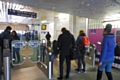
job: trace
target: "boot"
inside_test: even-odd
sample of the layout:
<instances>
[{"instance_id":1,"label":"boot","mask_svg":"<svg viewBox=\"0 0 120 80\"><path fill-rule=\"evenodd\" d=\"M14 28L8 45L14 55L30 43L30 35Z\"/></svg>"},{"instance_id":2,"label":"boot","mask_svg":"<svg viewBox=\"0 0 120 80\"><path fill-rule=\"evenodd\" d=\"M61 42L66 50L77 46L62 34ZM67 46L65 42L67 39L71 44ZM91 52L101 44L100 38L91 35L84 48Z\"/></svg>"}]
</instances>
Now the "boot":
<instances>
[{"instance_id":1,"label":"boot","mask_svg":"<svg viewBox=\"0 0 120 80\"><path fill-rule=\"evenodd\" d=\"M108 80L113 80L113 78L111 72L106 72L106 73Z\"/></svg>"},{"instance_id":2,"label":"boot","mask_svg":"<svg viewBox=\"0 0 120 80\"><path fill-rule=\"evenodd\" d=\"M98 68L97 79L95 80L101 80L102 76L102 70L101 72Z\"/></svg>"}]
</instances>

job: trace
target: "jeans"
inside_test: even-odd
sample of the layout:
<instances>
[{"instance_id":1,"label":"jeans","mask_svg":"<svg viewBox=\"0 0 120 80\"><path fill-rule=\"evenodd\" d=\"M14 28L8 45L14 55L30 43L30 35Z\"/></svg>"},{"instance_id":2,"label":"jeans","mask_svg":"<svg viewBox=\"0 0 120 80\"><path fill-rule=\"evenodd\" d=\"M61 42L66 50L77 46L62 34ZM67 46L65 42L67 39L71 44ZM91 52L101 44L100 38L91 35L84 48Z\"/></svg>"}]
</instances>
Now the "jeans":
<instances>
[{"instance_id":1,"label":"jeans","mask_svg":"<svg viewBox=\"0 0 120 80\"><path fill-rule=\"evenodd\" d=\"M82 54L78 59L78 70L80 70L81 66L83 66L83 69L81 70L85 71L86 69L85 70L86 66L85 59L85 54ZM82 61L82 65L81 64Z\"/></svg>"},{"instance_id":2,"label":"jeans","mask_svg":"<svg viewBox=\"0 0 120 80\"><path fill-rule=\"evenodd\" d=\"M105 67L106 72L111 72L112 64L114 60L115 59L106 59L102 64L102 65L97 68L101 71L105 70L104 69Z\"/></svg>"},{"instance_id":3,"label":"jeans","mask_svg":"<svg viewBox=\"0 0 120 80\"><path fill-rule=\"evenodd\" d=\"M20 48L13 48L13 58L16 60L15 54L16 55L18 60L16 61L20 62L20 53L19 55Z\"/></svg>"},{"instance_id":4,"label":"jeans","mask_svg":"<svg viewBox=\"0 0 120 80\"><path fill-rule=\"evenodd\" d=\"M58 56L53 54L51 57L51 60L53 63L54 59L58 58L56 57Z\"/></svg>"}]
</instances>

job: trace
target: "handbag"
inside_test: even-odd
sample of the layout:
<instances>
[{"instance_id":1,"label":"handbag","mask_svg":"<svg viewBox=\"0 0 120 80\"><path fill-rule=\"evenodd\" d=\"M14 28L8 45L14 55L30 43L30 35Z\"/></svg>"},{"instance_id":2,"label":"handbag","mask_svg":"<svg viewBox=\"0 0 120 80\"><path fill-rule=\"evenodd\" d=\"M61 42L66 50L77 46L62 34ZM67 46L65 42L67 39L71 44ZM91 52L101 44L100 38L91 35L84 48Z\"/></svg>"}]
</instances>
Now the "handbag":
<instances>
[{"instance_id":1,"label":"handbag","mask_svg":"<svg viewBox=\"0 0 120 80\"><path fill-rule=\"evenodd\" d=\"M71 48L71 52L70 59L73 60L78 59L81 55L81 54L78 47L76 46Z\"/></svg>"}]
</instances>

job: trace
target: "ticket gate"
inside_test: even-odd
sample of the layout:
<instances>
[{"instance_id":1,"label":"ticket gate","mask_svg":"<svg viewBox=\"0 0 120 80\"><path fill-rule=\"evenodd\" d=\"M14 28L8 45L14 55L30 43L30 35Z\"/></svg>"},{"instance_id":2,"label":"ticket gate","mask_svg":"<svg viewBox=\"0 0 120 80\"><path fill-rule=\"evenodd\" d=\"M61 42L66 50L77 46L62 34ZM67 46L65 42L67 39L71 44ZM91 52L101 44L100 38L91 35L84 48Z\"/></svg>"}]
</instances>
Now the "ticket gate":
<instances>
[{"instance_id":1,"label":"ticket gate","mask_svg":"<svg viewBox=\"0 0 120 80\"><path fill-rule=\"evenodd\" d=\"M27 61L34 63L36 63L40 61L40 41L36 40L32 40L28 42L19 40L14 40L16 41L12 41L12 63L14 66L21 65ZM25 51L28 50L28 52Z\"/></svg>"},{"instance_id":2,"label":"ticket gate","mask_svg":"<svg viewBox=\"0 0 120 80\"><path fill-rule=\"evenodd\" d=\"M23 64L24 63L26 59L25 55L21 53L21 51L26 49L26 44L28 44L24 41L14 40L16 41L12 41L12 63L14 66Z\"/></svg>"},{"instance_id":3,"label":"ticket gate","mask_svg":"<svg viewBox=\"0 0 120 80\"><path fill-rule=\"evenodd\" d=\"M29 55L29 58L30 62L34 63L35 62L39 62L40 60L40 42L37 40L31 40L33 41L29 41L28 44L28 48L32 50L33 51L32 54Z\"/></svg>"}]
</instances>

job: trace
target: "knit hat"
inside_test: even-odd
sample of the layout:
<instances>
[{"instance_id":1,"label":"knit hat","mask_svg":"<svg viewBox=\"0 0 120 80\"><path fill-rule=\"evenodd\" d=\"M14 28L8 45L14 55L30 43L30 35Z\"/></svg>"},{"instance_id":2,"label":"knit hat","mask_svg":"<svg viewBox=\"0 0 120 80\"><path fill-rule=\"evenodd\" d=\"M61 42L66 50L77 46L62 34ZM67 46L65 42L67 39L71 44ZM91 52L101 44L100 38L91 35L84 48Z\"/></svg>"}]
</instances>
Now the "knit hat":
<instances>
[{"instance_id":1,"label":"knit hat","mask_svg":"<svg viewBox=\"0 0 120 80\"><path fill-rule=\"evenodd\" d=\"M104 27L104 31L107 31L109 34L111 31L112 25L111 24L107 24L105 28Z\"/></svg>"}]
</instances>

